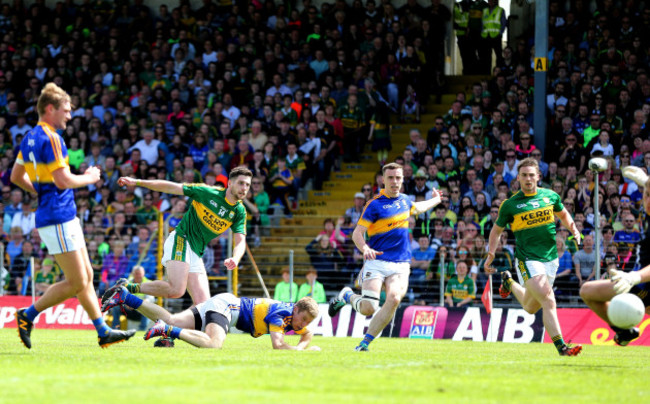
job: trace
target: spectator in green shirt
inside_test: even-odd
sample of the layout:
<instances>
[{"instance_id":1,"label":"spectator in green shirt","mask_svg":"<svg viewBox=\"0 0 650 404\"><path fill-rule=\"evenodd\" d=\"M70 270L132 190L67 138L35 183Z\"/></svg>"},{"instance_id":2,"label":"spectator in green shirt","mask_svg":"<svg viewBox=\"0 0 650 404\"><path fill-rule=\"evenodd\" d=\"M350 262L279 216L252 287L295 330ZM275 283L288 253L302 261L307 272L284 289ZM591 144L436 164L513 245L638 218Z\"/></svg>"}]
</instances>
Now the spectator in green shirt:
<instances>
[{"instance_id":1,"label":"spectator in green shirt","mask_svg":"<svg viewBox=\"0 0 650 404\"><path fill-rule=\"evenodd\" d=\"M289 267L282 268L282 281L275 286L274 295L273 299L284 302L292 302L294 303L298 301L297 297L298 295L298 285L292 281L290 285L289 272Z\"/></svg>"},{"instance_id":2,"label":"spectator in green shirt","mask_svg":"<svg viewBox=\"0 0 650 404\"><path fill-rule=\"evenodd\" d=\"M311 267L306 274L306 282L301 285L298 292L297 301L306 296L312 297L317 303L326 303L326 297L323 284L316 280L318 276L317 270ZM277 292L277 286L276 289Z\"/></svg>"}]
</instances>

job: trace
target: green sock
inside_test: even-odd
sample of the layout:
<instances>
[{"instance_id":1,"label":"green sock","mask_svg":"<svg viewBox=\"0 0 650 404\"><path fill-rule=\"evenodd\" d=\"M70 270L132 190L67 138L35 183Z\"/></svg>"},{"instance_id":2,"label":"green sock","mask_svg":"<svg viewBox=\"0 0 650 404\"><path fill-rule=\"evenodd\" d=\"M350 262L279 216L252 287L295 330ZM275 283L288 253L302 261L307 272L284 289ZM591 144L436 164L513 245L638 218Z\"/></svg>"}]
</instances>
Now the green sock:
<instances>
[{"instance_id":1,"label":"green sock","mask_svg":"<svg viewBox=\"0 0 650 404\"><path fill-rule=\"evenodd\" d=\"M561 335L562 334L552 337L552 340L559 353L565 345L565 343Z\"/></svg>"},{"instance_id":2,"label":"green sock","mask_svg":"<svg viewBox=\"0 0 650 404\"><path fill-rule=\"evenodd\" d=\"M126 288L129 292L134 294L136 293L140 293L140 284L136 283L128 283L126 286Z\"/></svg>"},{"instance_id":3,"label":"green sock","mask_svg":"<svg viewBox=\"0 0 650 404\"><path fill-rule=\"evenodd\" d=\"M507 278L509 279L506 279L504 283L505 283L505 288L506 286L507 290L511 291L511 286L514 281L512 278Z\"/></svg>"}]
</instances>

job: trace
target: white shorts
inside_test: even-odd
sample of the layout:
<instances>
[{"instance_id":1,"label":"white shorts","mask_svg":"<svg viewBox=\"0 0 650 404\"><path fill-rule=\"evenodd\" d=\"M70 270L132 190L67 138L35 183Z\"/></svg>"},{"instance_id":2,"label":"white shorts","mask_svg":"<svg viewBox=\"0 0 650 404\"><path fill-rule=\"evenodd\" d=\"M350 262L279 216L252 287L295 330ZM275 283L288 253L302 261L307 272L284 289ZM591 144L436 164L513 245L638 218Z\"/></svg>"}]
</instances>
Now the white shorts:
<instances>
[{"instance_id":1,"label":"white shorts","mask_svg":"<svg viewBox=\"0 0 650 404\"><path fill-rule=\"evenodd\" d=\"M527 280L538 275L546 275L548 281L551 286L553 285L559 265L559 259L557 258L548 262L543 262L531 260L523 261L515 260L515 265L517 269L517 273L520 285L524 285Z\"/></svg>"},{"instance_id":2,"label":"white shorts","mask_svg":"<svg viewBox=\"0 0 650 404\"><path fill-rule=\"evenodd\" d=\"M86 247L83 231L79 220L76 216L74 219L64 223L37 228L41 239L45 244L49 254L55 255L80 250Z\"/></svg>"},{"instance_id":3,"label":"white shorts","mask_svg":"<svg viewBox=\"0 0 650 404\"><path fill-rule=\"evenodd\" d=\"M165 241L164 245L162 261L164 267L168 261L180 261L189 264L189 273L206 273L205 267L202 258L197 255L190 247L189 242L184 238L180 236L177 236L175 231L172 231Z\"/></svg>"},{"instance_id":4,"label":"white shorts","mask_svg":"<svg viewBox=\"0 0 650 404\"><path fill-rule=\"evenodd\" d=\"M374 259L376 260L370 260L365 262L363 267L359 274L358 280L360 287L364 281L372 279L380 279L383 281L388 277L395 274L403 274L408 278L410 271L410 262L393 262Z\"/></svg>"},{"instance_id":5,"label":"white shorts","mask_svg":"<svg viewBox=\"0 0 650 404\"><path fill-rule=\"evenodd\" d=\"M212 297L206 301L196 306L197 311L198 311L202 321L202 331L205 331L206 321L206 313L211 312L215 312L226 317L229 323L229 330L235 327L238 320L240 304L240 299L229 293L222 293Z\"/></svg>"}]
</instances>

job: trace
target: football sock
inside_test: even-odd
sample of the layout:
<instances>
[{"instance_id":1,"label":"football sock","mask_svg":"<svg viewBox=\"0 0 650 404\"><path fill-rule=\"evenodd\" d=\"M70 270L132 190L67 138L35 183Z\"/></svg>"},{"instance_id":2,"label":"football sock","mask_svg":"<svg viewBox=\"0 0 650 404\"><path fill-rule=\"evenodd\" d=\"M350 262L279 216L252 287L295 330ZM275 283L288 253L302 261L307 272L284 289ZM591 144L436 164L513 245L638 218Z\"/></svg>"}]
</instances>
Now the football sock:
<instances>
[{"instance_id":1,"label":"football sock","mask_svg":"<svg viewBox=\"0 0 650 404\"><path fill-rule=\"evenodd\" d=\"M552 340L558 352L562 352L561 351L564 345L566 345L561 335L562 334L552 337Z\"/></svg>"},{"instance_id":2,"label":"football sock","mask_svg":"<svg viewBox=\"0 0 650 404\"><path fill-rule=\"evenodd\" d=\"M130 294L127 294L124 300L124 304L134 309L137 309L142 305L143 301L142 299L134 295L129 293Z\"/></svg>"},{"instance_id":3,"label":"football sock","mask_svg":"<svg viewBox=\"0 0 650 404\"><path fill-rule=\"evenodd\" d=\"M105 322L103 317L99 317L99 318L92 320L92 322L96 329L99 336L99 337L103 337L109 334L111 330L107 325Z\"/></svg>"},{"instance_id":4,"label":"football sock","mask_svg":"<svg viewBox=\"0 0 650 404\"><path fill-rule=\"evenodd\" d=\"M35 308L34 305L32 305L27 309L25 310L23 314L26 316L29 321L33 322L36 317L39 313Z\"/></svg>"},{"instance_id":5,"label":"football sock","mask_svg":"<svg viewBox=\"0 0 650 404\"><path fill-rule=\"evenodd\" d=\"M514 281L512 278L509 278L504 281L505 286L507 289L507 290L511 291L511 286Z\"/></svg>"},{"instance_id":6,"label":"football sock","mask_svg":"<svg viewBox=\"0 0 650 404\"><path fill-rule=\"evenodd\" d=\"M138 283L129 283L124 287L131 293L140 293L140 284Z\"/></svg>"},{"instance_id":7,"label":"football sock","mask_svg":"<svg viewBox=\"0 0 650 404\"><path fill-rule=\"evenodd\" d=\"M364 345L367 346L373 341L375 337L369 334L365 334L364 338L363 339L360 343L360 345Z\"/></svg>"},{"instance_id":8,"label":"football sock","mask_svg":"<svg viewBox=\"0 0 650 404\"><path fill-rule=\"evenodd\" d=\"M351 291L349 291L344 294L343 298L346 303L350 303L350 298L355 294Z\"/></svg>"},{"instance_id":9,"label":"football sock","mask_svg":"<svg viewBox=\"0 0 650 404\"><path fill-rule=\"evenodd\" d=\"M178 338L180 337L180 333L182 330L182 328L181 328L168 325L166 327L165 333L171 338Z\"/></svg>"}]
</instances>

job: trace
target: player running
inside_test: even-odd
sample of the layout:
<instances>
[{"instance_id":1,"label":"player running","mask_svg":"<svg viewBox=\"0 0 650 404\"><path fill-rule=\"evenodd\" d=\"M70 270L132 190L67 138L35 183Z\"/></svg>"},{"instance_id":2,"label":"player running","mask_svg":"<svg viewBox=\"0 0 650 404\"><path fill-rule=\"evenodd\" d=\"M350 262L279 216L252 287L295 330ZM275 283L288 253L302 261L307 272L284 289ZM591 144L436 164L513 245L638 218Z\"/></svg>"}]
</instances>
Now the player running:
<instances>
[{"instance_id":1,"label":"player running","mask_svg":"<svg viewBox=\"0 0 650 404\"><path fill-rule=\"evenodd\" d=\"M436 189L432 190L431 199L414 203L405 195L400 193L403 182L403 167L395 162L383 166L382 170L386 186L379 194L367 203L357 224L352 237L357 248L364 254L364 265L358 277L362 290L361 295L354 294L350 287L343 288L337 297L330 301L328 313L333 318L347 303L351 303L353 309L362 315L367 316L377 313L370 322L368 330L360 344L356 347L356 351L368 351L368 346L382 331L391 320L407 290L410 270L411 252L408 233L408 220L410 215L418 215L431 209L441 202L441 195ZM382 284L386 289L386 300L383 306L379 309L379 300ZM366 231L369 238L365 240Z\"/></svg>"},{"instance_id":2,"label":"player running","mask_svg":"<svg viewBox=\"0 0 650 404\"><path fill-rule=\"evenodd\" d=\"M306 328L318 315L318 304L310 297L305 297L296 303L285 303L269 299L238 297L228 293L220 293L201 303L177 314L172 314L163 308L151 302L145 301L130 292L125 287L120 287L108 298L102 307L103 311L122 305L131 307L157 323L145 333L144 340L159 336L174 339L178 338L194 346L221 349L229 329L234 327L256 338L270 333L273 349L302 350L321 350L316 346L309 347L313 334ZM285 332L293 331L302 337L296 346L288 345L284 339Z\"/></svg>"},{"instance_id":3,"label":"player running","mask_svg":"<svg viewBox=\"0 0 650 404\"><path fill-rule=\"evenodd\" d=\"M162 263L167 272L168 281L158 280L140 284L130 283L125 279L121 279L104 293L101 304L118 289L123 286L131 292L171 298L181 298L187 290L191 295L194 305L204 302L210 297L208 278L202 258L205 249L209 242L231 228L234 234L233 256L224 260L224 265L229 271L237 267L246 249L246 210L241 202L248 192L251 184L252 172L244 167L236 167L230 173L227 189L200 184L180 184L163 180L141 180L122 176L118 181L119 186L139 186L152 190L191 198L190 205L177 227L169 235L164 244Z\"/></svg>"},{"instance_id":4,"label":"player running","mask_svg":"<svg viewBox=\"0 0 650 404\"><path fill-rule=\"evenodd\" d=\"M583 284L580 290L580 295L584 302L602 319L607 322L615 333L614 342L619 345L626 346L633 340L639 337L640 333L639 328L622 329L611 324L607 315L607 310L610 300L616 295L629 292L638 296L643 302L646 308L646 312L650 314L650 226L647 227L643 240L639 243L639 258L642 270L627 272L617 270L615 261L606 262L607 267L611 280L594 280ZM640 187L644 187L643 204L646 214L650 214L650 180L648 176L641 168L634 166L626 166L622 172L623 176L632 180Z\"/></svg>"},{"instance_id":5,"label":"player running","mask_svg":"<svg viewBox=\"0 0 650 404\"><path fill-rule=\"evenodd\" d=\"M67 123L71 118L70 96L62 89L53 83L48 83L43 89L38 99L37 106L39 121L36 127L28 132L21 142L19 152L11 173L11 181L27 192L38 195L38 206L36 212L36 226L42 240L46 245L48 252L53 255L65 275L65 279L52 285L33 305L26 309L19 309L16 314L19 336L26 347L31 349L31 332L34 320L40 312L76 295L97 330L99 345L103 348L115 343L127 340L134 335L135 330L124 331L112 330L105 323L100 311L93 283L93 270L88 255L82 229L78 218L73 189L85 187L100 180L100 170L96 167L90 167L81 175L71 174L68 162L67 148L62 138L56 131L66 129Z\"/></svg>"},{"instance_id":6,"label":"player running","mask_svg":"<svg viewBox=\"0 0 650 404\"><path fill-rule=\"evenodd\" d=\"M499 292L504 299L512 292L527 313L534 314L542 307L543 313L543 322L559 354L565 356L576 356L583 350L581 345L570 346L563 341L557 314L555 297L552 287L559 264L555 239L556 231L555 218L559 218L564 226L571 231L578 242L580 238L580 233L569 213L564 207L558 194L548 189L538 188L537 184L541 176L538 162L531 157L522 160L518 167L518 179L521 190L501 204L497 220L489 235L489 250L483 267L488 274L496 273L496 269L491 266L502 232L509 223L516 240L515 263L520 284L514 281L509 271L501 272L502 282Z\"/></svg>"}]
</instances>

